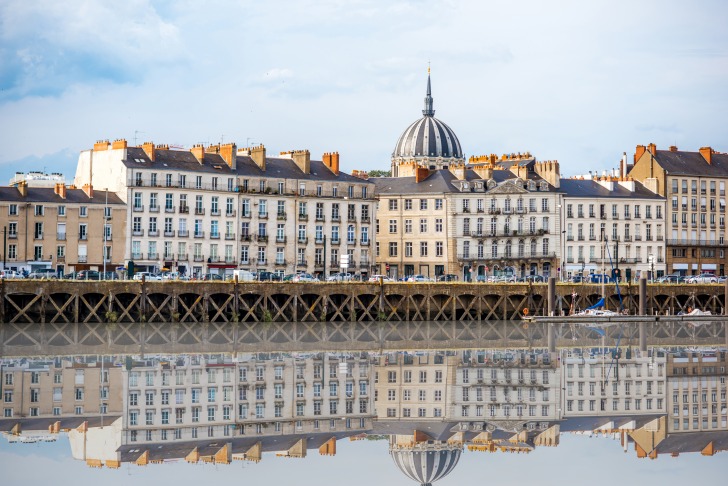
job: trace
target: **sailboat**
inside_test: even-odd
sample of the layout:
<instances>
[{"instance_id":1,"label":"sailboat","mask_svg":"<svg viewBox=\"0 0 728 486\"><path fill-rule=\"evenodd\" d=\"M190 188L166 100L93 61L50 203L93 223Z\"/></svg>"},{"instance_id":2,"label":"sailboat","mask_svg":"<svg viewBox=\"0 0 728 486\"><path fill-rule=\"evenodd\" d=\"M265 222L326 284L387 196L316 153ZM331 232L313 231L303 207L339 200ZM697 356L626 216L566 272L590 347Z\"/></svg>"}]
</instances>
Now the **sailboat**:
<instances>
[{"instance_id":1,"label":"sailboat","mask_svg":"<svg viewBox=\"0 0 728 486\"><path fill-rule=\"evenodd\" d=\"M597 303L585 309L575 313L572 313L573 316L580 317L609 317L622 315L624 311L624 308L618 281L615 277L615 282L618 298L619 296L619 311L611 311L606 309L606 303L605 296L603 295ZM609 258L610 266L613 271L614 267L606 236L604 238L604 247ZM602 284L605 283L606 275L601 275ZM603 286L602 286L604 294L604 285Z\"/></svg>"}]
</instances>

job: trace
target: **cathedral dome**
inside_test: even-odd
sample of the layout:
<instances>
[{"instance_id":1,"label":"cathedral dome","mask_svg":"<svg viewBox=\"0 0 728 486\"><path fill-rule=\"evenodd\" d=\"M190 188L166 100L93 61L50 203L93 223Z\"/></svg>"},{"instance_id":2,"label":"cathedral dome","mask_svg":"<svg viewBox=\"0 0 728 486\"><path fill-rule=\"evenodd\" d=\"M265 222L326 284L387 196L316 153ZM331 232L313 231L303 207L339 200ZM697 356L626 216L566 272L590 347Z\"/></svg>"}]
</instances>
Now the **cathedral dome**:
<instances>
[{"instance_id":1,"label":"cathedral dome","mask_svg":"<svg viewBox=\"0 0 728 486\"><path fill-rule=\"evenodd\" d=\"M461 449L445 445L441 445L435 446L429 445L421 448L411 449L397 449L389 450L397 467L408 477L424 486L429 486L434 482L448 475L457 464L461 454Z\"/></svg>"},{"instance_id":2,"label":"cathedral dome","mask_svg":"<svg viewBox=\"0 0 728 486\"><path fill-rule=\"evenodd\" d=\"M412 175L407 171L403 173L398 170L400 165L409 164L435 169L446 168L449 164L463 162L464 156L458 139L453 130L446 124L434 116L433 99L431 95L431 80L428 72L427 90L422 118L418 119L407 127L399 138L392 154L392 163L393 175Z\"/></svg>"}]
</instances>

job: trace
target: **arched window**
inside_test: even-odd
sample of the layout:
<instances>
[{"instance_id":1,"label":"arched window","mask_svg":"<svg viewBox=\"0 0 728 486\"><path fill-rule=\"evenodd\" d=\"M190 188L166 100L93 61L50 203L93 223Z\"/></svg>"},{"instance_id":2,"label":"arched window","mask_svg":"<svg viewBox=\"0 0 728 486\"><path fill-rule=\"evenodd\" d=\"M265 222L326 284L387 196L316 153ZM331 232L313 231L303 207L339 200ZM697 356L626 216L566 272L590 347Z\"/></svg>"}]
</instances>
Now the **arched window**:
<instances>
[{"instance_id":1,"label":"arched window","mask_svg":"<svg viewBox=\"0 0 728 486\"><path fill-rule=\"evenodd\" d=\"M537 255L537 241L534 239L532 239L530 245L530 253L532 257Z\"/></svg>"}]
</instances>

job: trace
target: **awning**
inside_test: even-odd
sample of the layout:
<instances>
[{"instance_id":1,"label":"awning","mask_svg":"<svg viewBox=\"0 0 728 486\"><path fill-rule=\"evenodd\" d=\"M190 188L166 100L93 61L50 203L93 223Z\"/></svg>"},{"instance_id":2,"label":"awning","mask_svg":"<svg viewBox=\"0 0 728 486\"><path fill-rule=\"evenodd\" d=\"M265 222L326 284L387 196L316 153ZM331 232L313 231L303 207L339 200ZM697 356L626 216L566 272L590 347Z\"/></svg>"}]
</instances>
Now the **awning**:
<instances>
[{"instance_id":1,"label":"awning","mask_svg":"<svg viewBox=\"0 0 728 486\"><path fill-rule=\"evenodd\" d=\"M688 268L688 264L686 263L676 263L672 265L672 266L674 270L687 270Z\"/></svg>"},{"instance_id":2,"label":"awning","mask_svg":"<svg viewBox=\"0 0 728 486\"><path fill-rule=\"evenodd\" d=\"M237 264L228 264L222 263L218 264L211 263L207 264L208 268L237 268Z\"/></svg>"},{"instance_id":3,"label":"awning","mask_svg":"<svg viewBox=\"0 0 728 486\"><path fill-rule=\"evenodd\" d=\"M716 270L716 264L711 264L703 263L701 266L702 270Z\"/></svg>"}]
</instances>

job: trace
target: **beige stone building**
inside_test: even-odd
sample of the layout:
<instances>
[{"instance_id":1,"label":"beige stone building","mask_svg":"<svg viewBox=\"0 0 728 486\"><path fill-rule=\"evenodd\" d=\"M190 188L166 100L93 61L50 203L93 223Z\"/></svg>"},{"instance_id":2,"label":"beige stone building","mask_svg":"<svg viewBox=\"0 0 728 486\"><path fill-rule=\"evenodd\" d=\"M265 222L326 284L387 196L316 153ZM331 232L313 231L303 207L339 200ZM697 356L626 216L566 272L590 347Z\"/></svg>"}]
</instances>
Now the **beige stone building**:
<instances>
[{"instance_id":1,"label":"beige stone building","mask_svg":"<svg viewBox=\"0 0 728 486\"><path fill-rule=\"evenodd\" d=\"M60 275L80 270L103 270L112 271L118 266L124 264L126 229L126 206L115 193L96 190L89 186L79 189L56 182L55 187L29 187L24 179L14 187L0 187L0 226L5 232L7 244L2 259L6 269L31 272L43 269L53 269Z\"/></svg>"},{"instance_id":2,"label":"beige stone building","mask_svg":"<svg viewBox=\"0 0 728 486\"><path fill-rule=\"evenodd\" d=\"M375 216L374 183L339 171L339 153L325 153L320 161L312 160L307 150L285 152L276 157L268 157L264 146L238 150L234 143L204 147L198 145L187 151L146 143L139 147L131 147L122 139L112 143L100 142L80 155L75 180L78 185L91 184L115 192L127 205L128 228L125 260L134 262L137 270L175 269L186 275L216 274L229 275L237 268L253 271L270 271L281 275L303 271L322 275L340 271L342 262L348 260L348 271L368 274L372 265L373 223Z\"/></svg>"}]
</instances>

